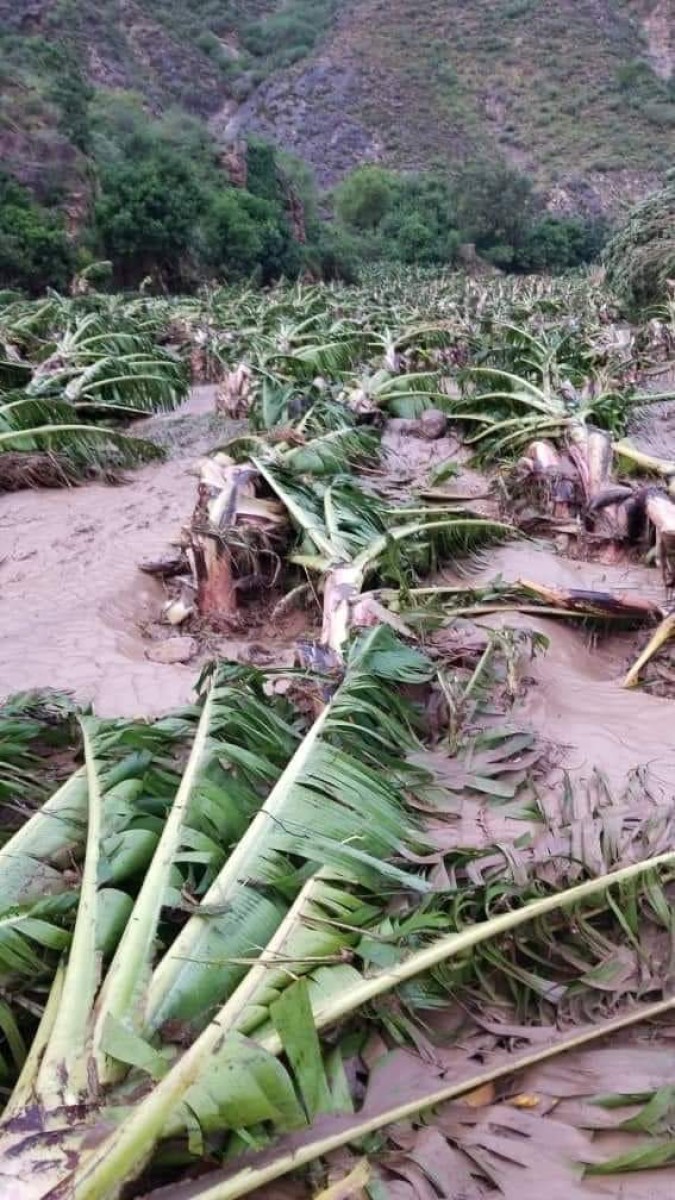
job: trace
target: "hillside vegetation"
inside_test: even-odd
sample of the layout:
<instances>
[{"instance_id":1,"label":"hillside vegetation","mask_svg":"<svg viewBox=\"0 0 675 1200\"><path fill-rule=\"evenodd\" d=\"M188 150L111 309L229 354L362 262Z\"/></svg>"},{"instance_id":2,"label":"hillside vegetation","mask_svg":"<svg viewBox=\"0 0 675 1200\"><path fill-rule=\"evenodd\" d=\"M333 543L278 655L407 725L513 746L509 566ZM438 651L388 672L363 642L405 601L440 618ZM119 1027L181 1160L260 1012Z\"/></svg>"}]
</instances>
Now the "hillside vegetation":
<instances>
[{"instance_id":1,"label":"hillside vegetation","mask_svg":"<svg viewBox=\"0 0 675 1200\"><path fill-rule=\"evenodd\" d=\"M450 266L466 241L495 266L517 271L566 269L592 259L626 203L640 200L661 182L668 168L675 125L675 0L583 0L579 3L472 0L468 3L354 0L342 7L332 0L213 0L196 10L184 0L0 0L0 285L36 292L48 285L63 289L74 273L98 259L110 260L116 283L126 288L150 279L159 287L187 290L208 279L254 277L259 283L308 273L314 278L354 278L360 263L384 259L424 265ZM352 185L357 189L350 205L343 197ZM368 193L381 196L371 211Z\"/></svg>"},{"instance_id":2,"label":"hillside vegetation","mask_svg":"<svg viewBox=\"0 0 675 1200\"><path fill-rule=\"evenodd\" d=\"M410 0L284 0L210 0L198 7L179 0L0 0L3 93L0 134L3 161L25 181L46 186L55 173L83 168L81 112L88 88L141 91L156 113L176 104L213 121L219 133L258 130L312 164L321 183L330 184L361 161L379 159L396 168L420 168L498 153L557 190L553 199L562 207L615 207L619 199L640 196L661 174L671 152L675 122L675 4L670 0L430 0L422 6Z\"/></svg>"},{"instance_id":3,"label":"hillside vegetation","mask_svg":"<svg viewBox=\"0 0 675 1200\"><path fill-rule=\"evenodd\" d=\"M320 114L340 90L350 119L359 120L373 139L373 149L396 166L420 167L439 157L446 162L498 151L548 184L570 179L578 193L588 177L586 202L611 204L615 193L630 193L671 154L675 114L673 70L675 7L671 4L628 3L623 0L517 0L415 3L411 0L362 0L347 7L333 40L315 61L266 84L252 103L248 122L288 132L299 98ZM339 139L328 139L328 152L321 152L322 131L308 156L304 125L299 123L292 147L313 159L329 179L336 168ZM644 20L658 9L665 11L665 25L655 27Z\"/></svg>"}]
</instances>

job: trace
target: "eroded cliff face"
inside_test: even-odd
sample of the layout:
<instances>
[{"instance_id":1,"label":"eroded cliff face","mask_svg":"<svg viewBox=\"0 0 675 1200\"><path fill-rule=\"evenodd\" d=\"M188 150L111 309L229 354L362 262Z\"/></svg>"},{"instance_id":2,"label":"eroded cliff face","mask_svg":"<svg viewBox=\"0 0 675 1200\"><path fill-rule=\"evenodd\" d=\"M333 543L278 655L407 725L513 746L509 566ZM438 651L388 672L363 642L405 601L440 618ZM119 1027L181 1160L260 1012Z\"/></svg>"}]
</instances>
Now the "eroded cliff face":
<instances>
[{"instance_id":1,"label":"eroded cliff face","mask_svg":"<svg viewBox=\"0 0 675 1200\"><path fill-rule=\"evenodd\" d=\"M292 67L273 70L271 59L258 66L242 44L229 7L210 6L208 24L198 36L181 36L179 16L194 13L189 0L36 0L0 0L0 29L19 38L63 39L74 49L85 76L95 88L139 91L154 113L178 105L208 121L236 175L237 145L251 132L267 137L312 165L320 185L329 188L360 162L380 162L396 168L418 170L439 162L451 169L466 158L501 156L531 173L558 211L612 211L648 192L671 164L675 130L675 0L510 0L509 4L483 0L351 0L341 5L328 35ZM7 168L36 190L48 191L51 177L74 176L73 193L81 193L86 175L84 160L59 127L47 90L9 55L2 69L5 119L0 125L0 153ZM281 0L246 0L238 9L239 25L281 8ZM207 52L202 35L218 38L220 59ZM294 0L284 0L284 12L292 10Z\"/></svg>"}]
</instances>

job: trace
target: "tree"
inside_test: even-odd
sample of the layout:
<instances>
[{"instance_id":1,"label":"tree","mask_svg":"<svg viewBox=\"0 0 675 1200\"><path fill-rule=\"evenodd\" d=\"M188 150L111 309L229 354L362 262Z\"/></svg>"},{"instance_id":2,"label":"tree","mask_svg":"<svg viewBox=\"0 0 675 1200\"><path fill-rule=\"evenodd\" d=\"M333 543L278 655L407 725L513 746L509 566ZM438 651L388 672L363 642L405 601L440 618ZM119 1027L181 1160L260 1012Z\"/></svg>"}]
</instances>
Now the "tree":
<instances>
[{"instance_id":1,"label":"tree","mask_svg":"<svg viewBox=\"0 0 675 1200\"><path fill-rule=\"evenodd\" d=\"M313 238L305 253L305 265L312 276L327 282L340 281L350 284L356 284L359 276L360 247L358 240L337 225L324 222L318 225Z\"/></svg>"},{"instance_id":2,"label":"tree","mask_svg":"<svg viewBox=\"0 0 675 1200\"><path fill-rule=\"evenodd\" d=\"M456 181L455 194L458 224L466 240L475 243L480 251L498 250L501 257L512 257L511 253L521 247L540 207L529 178L505 164L491 164L475 163L464 169Z\"/></svg>"},{"instance_id":3,"label":"tree","mask_svg":"<svg viewBox=\"0 0 675 1200\"><path fill-rule=\"evenodd\" d=\"M346 226L362 231L375 230L388 211L392 198L392 178L390 173L376 166L364 166L353 171L337 189L337 212L340 219Z\"/></svg>"},{"instance_id":4,"label":"tree","mask_svg":"<svg viewBox=\"0 0 675 1200\"><path fill-rule=\"evenodd\" d=\"M247 144L246 152L247 188L251 193L269 201L278 201L281 195L279 173L275 150L271 145L259 139L253 139Z\"/></svg>"},{"instance_id":5,"label":"tree","mask_svg":"<svg viewBox=\"0 0 675 1200\"><path fill-rule=\"evenodd\" d=\"M210 266L219 274L240 276L250 274L260 263L263 250L263 241L261 224L249 209L247 201L254 198L231 187L216 194L212 199L204 225L206 256Z\"/></svg>"},{"instance_id":6,"label":"tree","mask_svg":"<svg viewBox=\"0 0 675 1200\"><path fill-rule=\"evenodd\" d=\"M397 242L398 256L404 263L419 264L431 262L434 258L434 235L432 229L425 223L420 215L412 213L405 217L399 228Z\"/></svg>"},{"instance_id":7,"label":"tree","mask_svg":"<svg viewBox=\"0 0 675 1200\"><path fill-rule=\"evenodd\" d=\"M205 208L205 193L191 167L167 147L158 146L140 161L111 165L103 173L101 198L96 206L95 220L98 233L105 255L112 259L118 273L125 284L136 283L148 274L159 271L170 282L178 282L185 273L185 261L195 242L197 224Z\"/></svg>"},{"instance_id":8,"label":"tree","mask_svg":"<svg viewBox=\"0 0 675 1200\"><path fill-rule=\"evenodd\" d=\"M61 222L58 217L33 202L27 191L8 178L0 176L0 285L18 287L36 295L47 287L64 288L73 269L74 255Z\"/></svg>"},{"instance_id":9,"label":"tree","mask_svg":"<svg viewBox=\"0 0 675 1200\"><path fill-rule=\"evenodd\" d=\"M606 228L603 222L588 220L578 217L557 217L547 214L533 226L525 240L524 246L518 258L518 264L522 269L532 271L561 271L579 266L596 258L601 250Z\"/></svg>"}]
</instances>

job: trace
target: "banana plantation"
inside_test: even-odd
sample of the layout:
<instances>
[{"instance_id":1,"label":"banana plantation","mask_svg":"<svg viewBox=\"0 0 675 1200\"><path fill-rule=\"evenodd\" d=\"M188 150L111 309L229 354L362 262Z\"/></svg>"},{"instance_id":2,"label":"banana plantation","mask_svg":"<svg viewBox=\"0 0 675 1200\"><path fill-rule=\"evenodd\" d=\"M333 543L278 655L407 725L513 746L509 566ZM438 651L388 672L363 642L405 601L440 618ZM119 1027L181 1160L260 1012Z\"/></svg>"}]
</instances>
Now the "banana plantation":
<instances>
[{"instance_id":1,"label":"banana plantation","mask_svg":"<svg viewBox=\"0 0 675 1200\"><path fill-rule=\"evenodd\" d=\"M208 442L190 464L190 496L173 539L146 531L154 550L137 561L134 587L150 589L154 616L137 635L139 649L190 642L190 659L163 657L153 713L101 714L71 688L67 660L36 689L18 676L0 707L0 1200L462 1200L623 1196L636 1200L670 1197L675 1161L674 981L675 779L671 707L675 702L675 303L631 323L599 279L474 278L416 272L373 274L358 287L300 284L263 291L220 287L189 298L97 294L0 297L0 494L0 586L16 589L33 534L16 497L33 496L45 517L66 489L93 513L100 495L152 486L153 472L173 470L171 437L192 390L208 401ZM191 678L185 704L163 704L163 677ZM80 605L94 605L81 562ZM104 529L94 553L110 553Z\"/></svg>"}]
</instances>

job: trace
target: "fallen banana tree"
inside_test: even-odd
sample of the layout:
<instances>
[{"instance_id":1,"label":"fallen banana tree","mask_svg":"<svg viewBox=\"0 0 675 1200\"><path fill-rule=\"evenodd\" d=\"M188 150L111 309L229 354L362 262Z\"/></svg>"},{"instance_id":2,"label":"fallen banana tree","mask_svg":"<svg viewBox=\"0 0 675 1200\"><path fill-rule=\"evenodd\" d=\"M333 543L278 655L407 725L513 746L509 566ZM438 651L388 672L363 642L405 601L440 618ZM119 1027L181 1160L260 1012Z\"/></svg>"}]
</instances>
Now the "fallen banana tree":
<instances>
[{"instance_id":1,"label":"fallen banana tree","mask_svg":"<svg viewBox=\"0 0 675 1200\"><path fill-rule=\"evenodd\" d=\"M54 824L54 814L84 794L89 817L78 913L67 970L57 974L41 1026L7 1110L4 1136L18 1148L23 1141L21 1112L44 1108L44 1133L61 1125L63 1112L92 1118L94 1141L104 1133L106 1116L98 1107L99 1088L126 1074L132 1062L164 1075L160 1055L143 1039L171 1026L218 1031L211 1019L258 955L253 948L270 941L270 964L298 922L298 912L314 912L321 924L330 913L353 926L347 945L373 910L356 895L350 900L348 879L367 887L404 884L416 892L429 890L423 879L387 861L407 841L418 843L411 814L402 809L394 780L401 782L402 760L388 784L376 774L412 736L405 708L394 693L387 698L386 680L425 680L430 667L416 654L390 645L374 634L352 660L350 675L293 756L228 864L207 889L201 914L188 922L152 977L156 936L166 937L160 918L183 864L204 862L208 824L219 819L218 841L208 853L230 841L250 804L251 787L276 774L273 757L293 743L293 728L273 717L270 706L216 676L205 700L190 760L149 862L135 904L101 884L111 877L111 819L119 826L120 810L105 811L95 726L83 723L86 768L34 819L36 834L21 831L2 851L6 861L33 867L45 824L64 840L63 826ZM126 920L117 920L119 946L101 981L101 930L112 905L125 910ZM204 806L220 756L236 771L204 825ZM49 1195L69 1158L58 1152L50 1166L39 1150L42 1165L32 1195ZM336 933L320 928L316 955L309 954L307 968L332 960L327 945ZM321 862L323 879L306 883L294 863L300 860ZM241 730L255 753L232 740L231 725ZM176 1103L197 1080L184 1076L175 1094ZM214 955L227 944L227 958L214 973ZM257 974L264 991L271 980L269 969L261 966ZM87 1131L78 1120L79 1134L65 1140L73 1147ZM241 1018L249 1004L230 997ZM331 779L345 776L333 801ZM345 873L345 899L333 881ZM162 1129L176 1109L172 1100L161 1122ZM355 719L360 707L371 729ZM202 1042L205 1066L212 1054ZM213 1107L207 1092L199 1106ZM15 896L22 897L21 881L17 876ZM308 942L300 925L295 936ZM318 803L322 821L312 818ZM210 1049L222 1040L224 1025ZM250 799L242 805L244 784ZM247 1026L238 1018L231 1029ZM37 936L27 923L26 936Z\"/></svg>"},{"instance_id":2,"label":"fallen banana tree","mask_svg":"<svg viewBox=\"0 0 675 1200\"><path fill-rule=\"evenodd\" d=\"M101 473L114 475L115 471L162 456L154 443L122 433L112 422L174 409L187 395L187 374L179 358L156 346L152 338L135 328L129 319L114 323L93 311L41 341L39 361L19 361L24 376L18 379L15 372L0 379L0 490L14 490L28 486L64 486ZM23 391L16 390L17 383L24 383ZM103 416L105 425L96 424Z\"/></svg>"},{"instance_id":3,"label":"fallen banana tree","mask_svg":"<svg viewBox=\"0 0 675 1200\"><path fill-rule=\"evenodd\" d=\"M404 632L411 604L439 603L446 618L512 608L585 621L651 622L664 614L660 607L628 596L497 583L484 590L415 587L433 567L510 534L510 528L455 508L392 508L339 472L364 453L364 430L344 429L315 372L332 372L356 409L428 404L431 380L394 378L402 354L394 338L386 341L387 372L345 377L366 342L359 329L296 320L290 327L266 329L265 357L286 388L259 386L265 429L285 413L273 456L253 439L237 461L210 460L189 544L200 605L216 614L236 612L246 592L308 577L323 593L323 638L347 664L347 673L311 682L316 718L310 726L255 673L220 668L205 684L202 706L158 731L155 727L118 729L83 720L85 763L0 851L1 1046L14 1056L3 1081L10 1096L0 1135L0 1196L107 1199L121 1194L167 1195L166 1181L196 1175L169 1188L170 1200L214 1200L242 1196L393 1123L397 1148L415 1114L442 1139L442 1173L428 1187L475 1193L476 1176L512 1200L522 1194L524 1166L538 1179L564 1161L566 1196L573 1196L590 1147L528 1111L490 1105L481 1142L478 1116L435 1107L494 1085L522 1069L671 1011L672 818L667 804L640 828L641 805L626 813L608 804L602 823L558 822L530 842L534 803L510 785L533 768L528 746L516 738L461 745L455 727L427 759L415 697L431 685L433 666L380 629L348 649L355 625L396 620ZM464 1047L468 1011L493 1027L495 1044L477 1043L460 1068L432 1033L458 998L464 1016L449 1038ZM577 464L567 408L556 416L581 507L600 493L583 457ZM638 1092L669 1122L663 1076L650 1075ZM469 814L474 840L452 824L463 801L478 792L491 802ZM475 698L488 659L481 655L461 696ZM364 1031L380 1043L353 1062ZM530 457L536 463L558 467L548 448ZM520 355L539 353L533 339L518 338ZM463 1173L454 1149L464 1144L471 1165ZM664 1140L649 1148L666 1162L672 1151ZM570 802L568 794L548 800L556 814ZM372 1062L384 1059L379 1098ZM555 375L541 346L546 388ZM390 1046L406 1046L386 1073ZM294 412L303 391L311 392L310 407ZM363 594L368 580L395 586ZM447 675L439 671L439 690L448 702ZM330 406L337 428L320 424ZM465 302L486 305L487 290ZM565 1027L582 1010L582 1027Z\"/></svg>"},{"instance_id":4,"label":"fallen banana tree","mask_svg":"<svg viewBox=\"0 0 675 1200\"><path fill-rule=\"evenodd\" d=\"M295 566L311 576L323 592L322 643L340 657L352 627L388 619L374 599L361 595L367 578L376 574L402 579L431 570L436 562L448 562L513 535L512 527L454 506L389 507L374 493L365 492L349 474L326 478L309 473L311 466L324 461L321 456L328 441L331 464L339 443L330 433L277 455L255 456L239 465L221 453L203 463L200 487L200 498L189 536L188 552L195 579L198 612L211 617L231 618L238 608L238 594L245 578L258 587L271 588ZM339 432L344 455L363 453L363 436L349 428Z\"/></svg>"},{"instance_id":5,"label":"fallen banana tree","mask_svg":"<svg viewBox=\"0 0 675 1200\"><path fill-rule=\"evenodd\" d=\"M107 919L116 849L110 840L110 821L120 822L119 794L102 773L99 731L92 719L83 720L85 766L70 786L70 803L86 807L86 826L75 823L85 847L70 954L56 970L42 1019L0 1124L0 1195L39 1199L110 1200L141 1173L153 1193L152 1157L163 1142L188 1172L197 1155L231 1159L224 1176L216 1169L175 1194L231 1200L368 1133L533 1063L670 1008L671 998L654 1000L519 1057L498 1055L488 1067L445 1082L432 1070L408 1101L342 1116L356 1105L345 1073L341 1035L352 1017L388 1021L402 1003L407 1035L415 1038L415 1009L431 1008L466 985L484 947L501 946L517 976L520 937L539 939L549 919L551 945L573 945L567 912L590 933L583 945L593 961L603 941L590 930L615 915L617 894L632 912L641 895L658 925L675 867L675 853L658 854L563 890L534 889L523 901L523 881L503 893L505 903L494 913L492 892L438 887L423 864L431 843L418 817L440 787L433 775L405 757L420 747L415 710L401 695L401 686L429 684L434 672L425 658L379 628L351 647L345 678L301 741L281 703L273 703L233 669L210 677L183 777L166 812L134 897L122 890L116 923ZM217 846L232 846L210 883L213 852L204 835L214 818L219 821ZM193 892L178 932L166 918L191 878ZM269 1148L260 1164L238 1156L249 1145ZM277 1138L295 1129L300 1139L274 1150ZM37 825L52 821L54 801L36 815ZM16 859L15 839L0 854L5 863ZM570 979L569 962L562 953L562 978ZM669 961L667 919L662 967ZM32 838L33 871L41 838ZM52 836L73 839L54 823Z\"/></svg>"},{"instance_id":6,"label":"fallen banana tree","mask_svg":"<svg viewBox=\"0 0 675 1200\"><path fill-rule=\"evenodd\" d=\"M449 586L438 585L408 589L403 597L394 589L380 588L372 595L387 608L405 619L407 613L414 609L424 615L425 610L432 619L435 611L441 611L446 619L459 617L470 619L502 612L515 612L618 627L635 628L660 622L663 617L663 606L651 600L630 594L614 593L589 589L552 587L521 579L509 584L498 578L479 587Z\"/></svg>"},{"instance_id":7,"label":"fallen banana tree","mask_svg":"<svg viewBox=\"0 0 675 1200\"><path fill-rule=\"evenodd\" d=\"M93 474L110 473L162 457L162 451L151 442L131 436L109 427L86 423L78 417L69 404L54 400L46 401L8 394L0 397L0 491L15 491L27 486L62 486L78 482Z\"/></svg>"}]
</instances>

